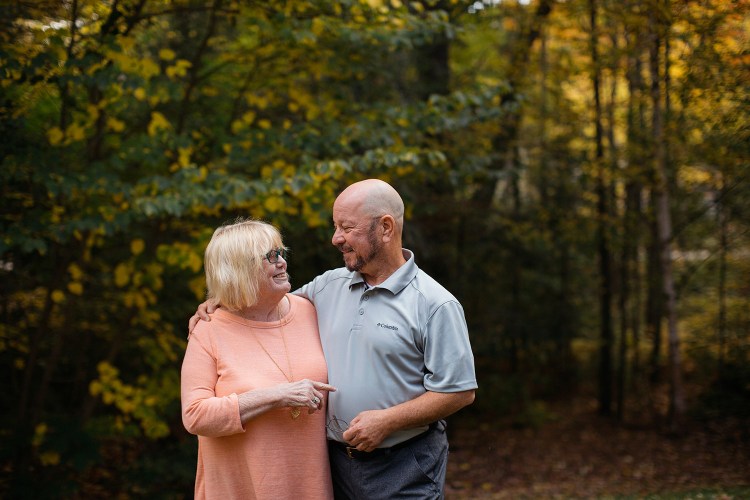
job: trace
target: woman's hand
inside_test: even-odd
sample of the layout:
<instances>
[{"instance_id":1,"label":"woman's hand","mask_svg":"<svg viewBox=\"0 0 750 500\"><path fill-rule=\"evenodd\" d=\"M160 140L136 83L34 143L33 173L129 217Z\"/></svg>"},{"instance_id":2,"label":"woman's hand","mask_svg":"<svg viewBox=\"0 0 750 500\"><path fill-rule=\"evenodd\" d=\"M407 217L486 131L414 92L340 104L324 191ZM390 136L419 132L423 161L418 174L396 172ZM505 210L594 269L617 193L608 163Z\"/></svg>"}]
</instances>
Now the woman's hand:
<instances>
[{"instance_id":1,"label":"woman's hand","mask_svg":"<svg viewBox=\"0 0 750 500\"><path fill-rule=\"evenodd\" d=\"M336 391L336 388L327 384L307 379L302 380L276 386L281 390L281 400L284 402L279 406L308 408L308 413L311 414L321 409L324 398L324 391Z\"/></svg>"},{"instance_id":2,"label":"woman's hand","mask_svg":"<svg viewBox=\"0 0 750 500\"><path fill-rule=\"evenodd\" d=\"M249 420L272 409L285 407L298 408L307 408L309 415L322 409L325 392L336 391L336 388L328 384L308 379L281 384L270 388L253 390L238 395L240 416L243 425Z\"/></svg>"}]
</instances>

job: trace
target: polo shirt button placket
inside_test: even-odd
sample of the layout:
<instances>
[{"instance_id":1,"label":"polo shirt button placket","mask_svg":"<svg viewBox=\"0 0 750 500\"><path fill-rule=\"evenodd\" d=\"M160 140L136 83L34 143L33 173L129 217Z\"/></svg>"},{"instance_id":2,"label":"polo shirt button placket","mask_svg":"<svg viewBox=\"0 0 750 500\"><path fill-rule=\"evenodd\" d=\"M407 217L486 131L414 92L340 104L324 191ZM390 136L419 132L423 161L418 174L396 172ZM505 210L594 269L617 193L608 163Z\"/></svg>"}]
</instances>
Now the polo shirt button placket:
<instances>
[{"instance_id":1,"label":"polo shirt button placket","mask_svg":"<svg viewBox=\"0 0 750 500\"><path fill-rule=\"evenodd\" d=\"M362 308L359 309L359 314L362 315L364 314L364 309Z\"/></svg>"}]
</instances>

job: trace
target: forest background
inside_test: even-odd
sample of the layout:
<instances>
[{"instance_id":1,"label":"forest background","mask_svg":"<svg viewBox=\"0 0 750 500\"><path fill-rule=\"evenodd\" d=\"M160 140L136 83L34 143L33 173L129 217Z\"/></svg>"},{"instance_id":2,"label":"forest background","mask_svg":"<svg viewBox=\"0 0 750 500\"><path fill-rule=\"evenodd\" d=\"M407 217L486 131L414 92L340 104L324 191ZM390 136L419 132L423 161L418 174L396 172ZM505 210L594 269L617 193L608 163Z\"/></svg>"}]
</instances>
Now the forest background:
<instances>
[{"instance_id":1,"label":"forest background","mask_svg":"<svg viewBox=\"0 0 750 500\"><path fill-rule=\"evenodd\" d=\"M290 270L295 287L342 262L331 244L331 206L336 193L350 182L369 177L386 179L400 191L408 208L404 245L414 251L419 265L453 292L465 306L480 381L476 402L451 420L484 429L536 428L555 418L555 404L575 400L590 400L591 411L619 426L645 426L663 435L684 436L698 422L750 422L750 183L747 178L750 154L750 3L746 0L420 0L260 1L122 0L4 1L0 7L0 318L1 421L0 496L189 498L194 479L196 440L181 428L178 373L186 341L187 320L205 295L202 254L215 226L241 215L268 220L280 227L291 250ZM746 451L750 437L745 430L738 439Z\"/></svg>"}]
</instances>

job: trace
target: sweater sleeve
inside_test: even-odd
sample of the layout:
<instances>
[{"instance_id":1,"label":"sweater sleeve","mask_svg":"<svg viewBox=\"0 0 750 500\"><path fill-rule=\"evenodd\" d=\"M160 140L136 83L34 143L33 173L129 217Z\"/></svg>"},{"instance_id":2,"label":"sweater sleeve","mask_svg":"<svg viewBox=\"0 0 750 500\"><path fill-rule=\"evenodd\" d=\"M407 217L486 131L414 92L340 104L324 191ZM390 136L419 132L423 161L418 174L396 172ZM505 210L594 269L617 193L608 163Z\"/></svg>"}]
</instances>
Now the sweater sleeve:
<instances>
[{"instance_id":1,"label":"sweater sleeve","mask_svg":"<svg viewBox=\"0 0 750 500\"><path fill-rule=\"evenodd\" d=\"M189 340L182 366L181 375L181 393L182 415L183 424L187 431L193 434L209 437L220 437L244 432L240 417L238 396L234 393L221 397L216 396L215 389L218 378L217 359L210 346L205 346L206 336L196 329ZM206 329L211 327L204 323Z\"/></svg>"}]
</instances>

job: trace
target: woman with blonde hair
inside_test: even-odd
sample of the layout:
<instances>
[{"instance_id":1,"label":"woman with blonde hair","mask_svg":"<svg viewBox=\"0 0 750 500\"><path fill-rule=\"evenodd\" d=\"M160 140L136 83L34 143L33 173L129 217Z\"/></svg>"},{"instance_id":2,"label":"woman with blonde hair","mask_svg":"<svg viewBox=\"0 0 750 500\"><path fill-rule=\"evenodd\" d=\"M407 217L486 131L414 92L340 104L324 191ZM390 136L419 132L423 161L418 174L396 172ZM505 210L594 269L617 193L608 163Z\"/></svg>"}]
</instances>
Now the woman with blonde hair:
<instances>
[{"instance_id":1,"label":"woman with blonde hair","mask_svg":"<svg viewBox=\"0 0 750 500\"><path fill-rule=\"evenodd\" d=\"M181 371L182 418L186 429L200 437L194 497L213 499L269 499L273 498L324 499L333 497L325 433L327 393L336 389L327 384L327 371L319 336L315 309L309 301L288 293L291 288L287 271L287 251L278 230L264 221L242 220L217 228L206 249L204 259L208 299L223 305L213 313L211 322L201 322L190 335Z\"/></svg>"}]
</instances>

